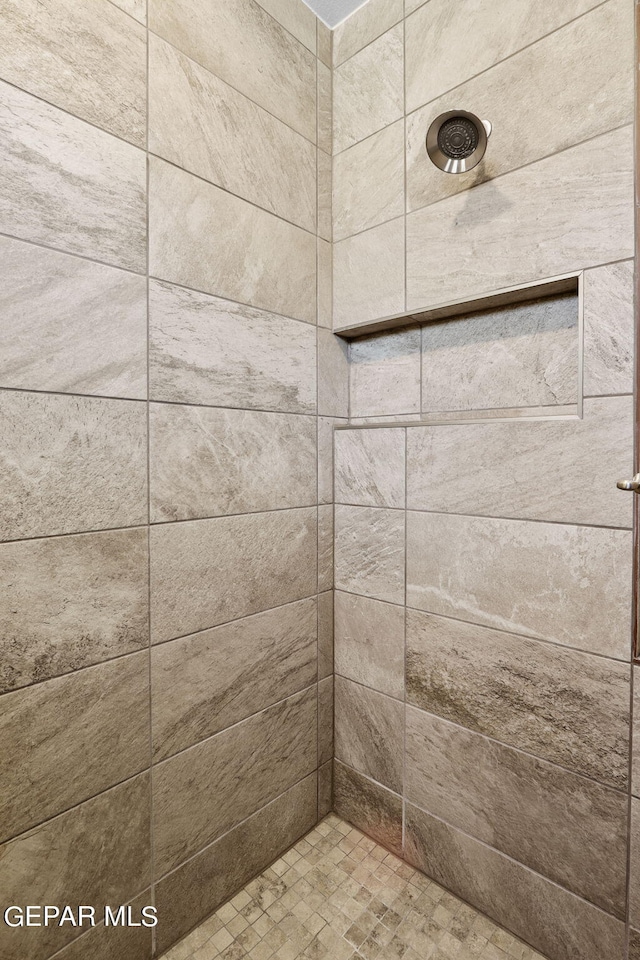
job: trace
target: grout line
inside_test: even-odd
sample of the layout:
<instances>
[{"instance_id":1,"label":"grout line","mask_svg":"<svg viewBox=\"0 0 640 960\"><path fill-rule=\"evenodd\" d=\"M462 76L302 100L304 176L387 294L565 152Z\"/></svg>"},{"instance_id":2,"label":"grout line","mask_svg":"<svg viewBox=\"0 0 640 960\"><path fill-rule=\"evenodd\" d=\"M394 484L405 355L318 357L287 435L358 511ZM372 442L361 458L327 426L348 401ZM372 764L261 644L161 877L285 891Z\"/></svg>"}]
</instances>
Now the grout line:
<instances>
[{"instance_id":1,"label":"grout line","mask_svg":"<svg viewBox=\"0 0 640 960\"><path fill-rule=\"evenodd\" d=\"M337 72L341 67L366 49L373 45L375 42L402 23L404 19L404 13L403 15L374 37L343 60L338 63L333 63L332 68L333 72ZM345 22L344 21L331 30L334 35L335 30ZM363 0L361 6L365 6L366 0ZM357 10L352 12L357 12Z\"/></svg>"}]
</instances>

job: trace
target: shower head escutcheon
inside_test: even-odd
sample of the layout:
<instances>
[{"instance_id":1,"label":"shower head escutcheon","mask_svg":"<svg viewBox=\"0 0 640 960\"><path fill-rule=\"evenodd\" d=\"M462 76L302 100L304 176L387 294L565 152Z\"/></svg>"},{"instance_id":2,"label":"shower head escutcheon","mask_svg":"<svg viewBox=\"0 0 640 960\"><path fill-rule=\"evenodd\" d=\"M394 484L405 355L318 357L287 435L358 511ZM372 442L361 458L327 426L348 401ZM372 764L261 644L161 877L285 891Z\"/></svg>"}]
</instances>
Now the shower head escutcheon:
<instances>
[{"instance_id":1,"label":"shower head escutcheon","mask_svg":"<svg viewBox=\"0 0 640 960\"><path fill-rule=\"evenodd\" d=\"M469 171L483 159L492 127L490 121L483 121L473 114L462 110L441 113L430 125L426 139L426 147L428 155L435 166L447 173L459 174Z\"/></svg>"}]
</instances>

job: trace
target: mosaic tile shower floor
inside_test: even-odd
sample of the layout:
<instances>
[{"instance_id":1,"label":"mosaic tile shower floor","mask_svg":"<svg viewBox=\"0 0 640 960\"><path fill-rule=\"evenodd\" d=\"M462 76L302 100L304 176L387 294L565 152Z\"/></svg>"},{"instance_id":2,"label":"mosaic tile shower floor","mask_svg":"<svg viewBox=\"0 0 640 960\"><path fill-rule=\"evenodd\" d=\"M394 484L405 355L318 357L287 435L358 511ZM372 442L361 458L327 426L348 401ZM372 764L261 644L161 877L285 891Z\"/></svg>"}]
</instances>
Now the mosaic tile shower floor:
<instances>
[{"instance_id":1,"label":"mosaic tile shower floor","mask_svg":"<svg viewBox=\"0 0 640 960\"><path fill-rule=\"evenodd\" d=\"M165 960L289 960L447 960L542 960L546 959L332 813L282 857L161 958Z\"/></svg>"}]
</instances>

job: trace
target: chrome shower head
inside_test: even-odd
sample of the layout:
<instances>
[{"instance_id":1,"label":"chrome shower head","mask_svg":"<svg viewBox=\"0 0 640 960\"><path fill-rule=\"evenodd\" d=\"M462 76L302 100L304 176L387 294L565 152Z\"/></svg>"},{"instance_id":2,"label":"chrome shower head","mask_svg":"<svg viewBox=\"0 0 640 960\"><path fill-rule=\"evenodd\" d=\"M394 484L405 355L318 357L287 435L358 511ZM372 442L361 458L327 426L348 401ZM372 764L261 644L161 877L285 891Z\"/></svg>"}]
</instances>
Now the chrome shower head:
<instances>
[{"instance_id":1,"label":"chrome shower head","mask_svg":"<svg viewBox=\"0 0 640 960\"><path fill-rule=\"evenodd\" d=\"M482 121L473 114L459 110L440 114L430 125L426 139L426 149L431 160L440 169L447 173L458 174L466 172L476 166L482 159L486 150L488 138L491 133L491 124L487 121Z\"/></svg>"}]
</instances>

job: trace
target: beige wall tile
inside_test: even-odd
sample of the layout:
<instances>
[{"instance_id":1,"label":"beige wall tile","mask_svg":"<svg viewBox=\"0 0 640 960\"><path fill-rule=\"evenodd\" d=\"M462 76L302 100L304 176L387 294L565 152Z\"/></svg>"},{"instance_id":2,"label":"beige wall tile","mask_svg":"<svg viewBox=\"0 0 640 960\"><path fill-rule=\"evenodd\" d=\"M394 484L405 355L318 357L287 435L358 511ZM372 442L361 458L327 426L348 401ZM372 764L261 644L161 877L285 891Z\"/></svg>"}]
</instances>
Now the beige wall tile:
<instances>
[{"instance_id":1,"label":"beige wall tile","mask_svg":"<svg viewBox=\"0 0 640 960\"><path fill-rule=\"evenodd\" d=\"M506 630L621 659L629 659L630 649L631 538L628 531L557 524L409 512L407 519L407 603L413 607Z\"/></svg>"},{"instance_id":2,"label":"beige wall tile","mask_svg":"<svg viewBox=\"0 0 640 960\"><path fill-rule=\"evenodd\" d=\"M335 597L335 671L342 676L399 699L404 699L404 664L405 612L402 607L337 591Z\"/></svg>"},{"instance_id":3,"label":"beige wall tile","mask_svg":"<svg viewBox=\"0 0 640 960\"><path fill-rule=\"evenodd\" d=\"M332 45L333 35L332 30L328 27L317 17L317 53L318 59L328 67L332 67Z\"/></svg>"},{"instance_id":4,"label":"beige wall tile","mask_svg":"<svg viewBox=\"0 0 640 960\"><path fill-rule=\"evenodd\" d=\"M116 5L124 11L145 25L147 20L147 0L112 0Z\"/></svg>"},{"instance_id":5,"label":"beige wall tile","mask_svg":"<svg viewBox=\"0 0 640 960\"><path fill-rule=\"evenodd\" d=\"M316 507L156 526L151 528L151 594L152 638L156 642L188 634L308 596L316 594L317 536Z\"/></svg>"},{"instance_id":6,"label":"beige wall tile","mask_svg":"<svg viewBox=\"0 0 640 960\"><path fill-rule=\"evenodd\" d=\"M626 127L543 160L456 197L452 197L407 217L407 307L412 310L625 258L632 255L632 128ZM478 250L492 251L490 257L471 255Z\"/></svg>"},{"instance_id":7,"label":"beige wall tile","mask_svg":"<svg viewBox=\"0 0 640 960\"><path fill-rule=\"evenodd\" d=\"M4 172L0 188L0 231L24 239L53 246L143 273L146 263L145 155L142 151L5 83L0 83L0 159Z\"/></svg>"},{"instance_id":8,"label":"beige wall tile","mask_svg":"<svg viewBox=\"0 0 640 960\"><path fill-rule=\"evenodd\" d=\"M152 930L147 927L105 927L104 923L96 925L95 929L90 929L60 952L56 960L86 960L87 956L94 960L121 960L125 957L129 960L150 960L152 953ZM136 898L131 904L133 920L139 921L142 908L152 902L152 894L150 888Z\"/></svg>"},{"instance_id":9,"label":"beige wall tile","mask_svg":"<svg viewBox=\"0 0 640 960\"><path fill-rule=\"evenodd\" d=\"M354 340L350 344L351 416L356 417L377 417L395 414L403 415L420 412L421 380L421 328L415 327Z\"/></svg>"},{"instance_id":10,"label":"beige wall tile","mask_svg":"<svg viewBox=\"0 0 640 960\"><path fill-rule=\"evenodd\" d=\"M334 679L332 675L318 682L317 694L318 700L318 766L323 765L332 760L334 752Z\"/></svg>"},{"instance_id":11,"label":"beige wall tile","mask_svg":"<svg viewBox=\"0 0 640 960\"><path fill-rule=\"evenodd\" d=\"M261 6L273 17L310 50L314 53L316 52L316 27L317 19L313 11L300 0L258 0Z\"/></svg>"},{"instance_id":12,"label":"beige wall tile","mask_svg":"<svg viewBox=\"0 0 640 960\"><path fill-rule=\"evenodd\" d=\"M316 241L314 236L153 156L150 168L150 271L156 277L313 322L316 314Z\"/></svg>"},{"instance_id":13,"label":"beige wall tile","mask_svg":"<svg viewBox=\"0 0 640 960\"><path fill-rule=\"evenodd\" d=\"M334 809L336 813L377 840L388 849L400 855L402 848L402 798L338 761L334 761Z\"/></svg>"},{"instance_id":14,"label":"beige wall tile","mask_svg":"<svg viewBox=\"0 0 640 960\"><path fill-rule=\"evenodd\" d=\"M349 412L349 377L348 344L329 330L318 328L318 413L326 416L347 418Z\"/></svg>"},{"instance_id":15,"label":"beige wall tile","mask_svg":"<svg viewBox=\"0 0 640 960\"><path fill-rule=\"evenodd\" d=\"M316 330L313 326L216 297L212 297L172 285L152 281L150 285L150 396L156 400L307 413L316 412Z\"/></svg>"},{"instance_id":16,"label":"beige wall tile","mask_svg":"<svg viewBox=\"0 0 640 960\"><path fill-rule=\"evenodd\" d=\"M628 956L629 960L640 960L640 931L630 928L629 933L629 951Z\"/></svg>"},{"instance_id":17,"label":"beige wall tile","mask_svg":"<svg viewBox=\"0 0 640 960\"><path fill-rule=\"evenodd\" d=\"M402 511L385 509L336 505L335 512L336 533L335 554L335 584L337 589L399 604L404 603L405 517Z\"/></svg>"},{"instance_id":18,"label":"beige wall tile","mask_svg":"<svg viewBox=\"0 0 640 960\"><path fill-rule=\"evenodd\" d=\"M633 392L634 314L633 260L584 271L584 391L587 396L592 395Z\"/></svg>"},{"instance_id":19,"label":"beige wall tile","mask_svg":"<svg viewBox=\"0 0 640 960\"><path fill-rule=\"evenodd\" d=\"M169 44L150 34L150 151L313 233L316 227L316 152L313 144Z\"/></svg>"},{"instance_id":20,"label":"beige wall tile","mask_svg":"<svg viewBox=\"0 0 640 960\"><path fill-rule=\"evenodd\" d=\"M399 218L335 244L333 250L333 320L335 328L399 313L404 310L404 218Z\"/></svg>"},{"instance_id":21,"label":"beige wall tile","mask_svg":"<svg viewBox=\"0 0 640 960\"><path fill-rule=\"evenodd\" d=\"M331 329L333 324L332 311L332 289L333 285L332 270L332 244L318 237L317 256L317 322L319 326Z\"/></svg>"},{"instance_id":22,"label":"beige wall tile","mask_svg":"<svg viewBox=\"0 0 640 960\"><path fill-rule=\"evenodd\" d=\"M317 219L317 231L319 236L327 241L331 241L332 237L332 158L322 150L317 150L317 204L318 208Z\"/></svg>"},{"instance_id":23,"label":"beige wall tile","mask_svg":"<svg viewBox=\"0 0 640 960\"><path fill-rule=\"evenodd\" d=\"M405 431L398 429L381 429L377 430L340 430L335 433L335 477L336 501L340 503L367 506L405 507Z\"/></svg>"},{"instance_id":24,"label":"beige wall tile","mask_svg":"<svg viewBox=\"0 0 640 960\"><path fill-rule=\"evenodd\" d=\"M332 503L334 499L333 489L334 481L334 455L333 451L334 437L334 425L346 421L325 417L318 417L318 503Z\"/></svg>"},{"instance_id":25,"label":"beige wall tile","mask_svg":"<svg viewBox=\"0 0 640 960\"><path fill-rule=\"evenodd\" d=\"M318 773L318 818L326 817L333 809L333 761L329 761L319 768Z\"/></svg>"},{"instance_id":26,"label":"beige wall tile","mask_svg":"<svg viewBox=\"0 0 640 960\"><path fill-rule=\"evenodd\" d=\"M397 793L403 793L404 707L401 702L336 675L335 682L335 753L337 759Z\"/></svg>"},{"instance_id":27,"label":"beige wall tile","mask_svg":"<svg viewBox=\"0 0 640 960\"><path fill-rule=\"evenodd\" d=\"M319 148L329 155L333 154L333 112L332 71L320 61L318 61L317 85L318 121L318 135L317 140Z\"/></svg>"},{"instance_id":28,"label":"beige wall tile","mask_svg":"<svg viewBox=\"0 0 640 960\"><path fill-rule=\"evenodd\" d=\"M330 675L334 672L334 594L333 589L318 595L318 679L323 679Z\"/></svg>"},{"instance_id":29,"label":"beige wall tile","mask_svg":"<svg viewBox=\"0 0 640 960\"><path fill-rule=\"evenodd\" d=\"M630 866L629 889L629 918L631 923L637 927L640 926L640 800L632 796L631 803L630 836Z\"/></svg>"},{"instance_id":30,"label":"beige wall tile","mask_svg":"<svg viewBox=\"0 0 640 960\"><path fill-rule=\"evenodd\" d=\"M71 0L59 0L46 4L8 0L3 5L3 43L0 55L0 74L3 79L139 146L146 146L146 34L144 28L107 0L98 0L90 4L76 3Z\"/></svg>"},{"instance_id":31,"label":"beige wall tile","mask_svg":"<svg viewBox=\"0 0 640 960\"><path fill-rule=\"evenodd\" d=\"M0 539L7 540L132 525L146 522L147 513L146 472L146 406L139 402L21 392L3 392L0 396L0 421L4 447L1 461L2 491L0 498Z\"/></svg>"},{"instance_id":32,"label":"beige wall tile","mask_svg":"<svg viewBox=\"0 0 640 960\"><path fill-rule=\"evenodd\" d=\"M335 67L350 57L401 20L403 16L403 5L402 0L370 0L357 10L333 31L333 63Z\"/></svg>"},{"instance_id":33,"label":"beige wall tile","mask_svg":"<svg viewBox=\"0 0 640 960\"><path fill-rule=\"evenodd\" d=\"M332 504L318 506L318 592L322 592L333 588L334 570L334 508Z\"/></svg>"},{"instance_id":34,"label":"beige wall tile","mask_svg":"<svg viewBox=\"0 0 640 960\"><path fill-rule=\"evenodd\" d=\"M635 663L632 669L633 677L633 722L631 786L631 792L636 796L640 797L640 667Z\"/></svg>"}]
</instances>

